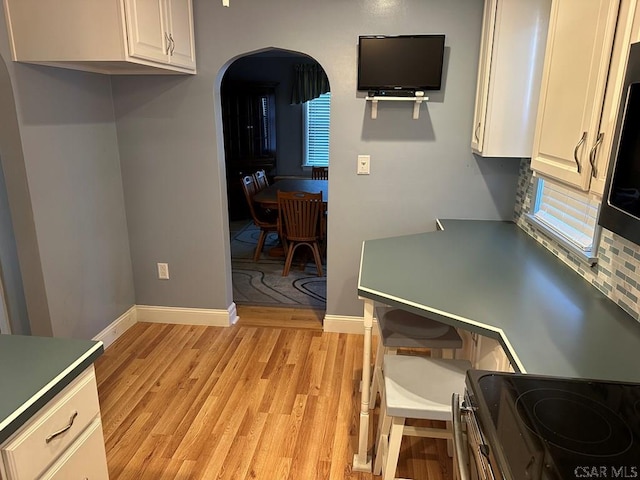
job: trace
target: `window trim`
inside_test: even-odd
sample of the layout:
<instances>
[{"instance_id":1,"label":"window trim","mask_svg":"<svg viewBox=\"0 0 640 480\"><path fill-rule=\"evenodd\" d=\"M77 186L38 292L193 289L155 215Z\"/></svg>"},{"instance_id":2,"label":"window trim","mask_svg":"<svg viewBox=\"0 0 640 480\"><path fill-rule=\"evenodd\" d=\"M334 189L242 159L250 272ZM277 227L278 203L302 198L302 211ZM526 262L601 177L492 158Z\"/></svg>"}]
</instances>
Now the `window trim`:
<instances>
[{"instance_id":1,"label":"window trim","mask_svg":"<svg viewBox=\"0 0 640 480\"><path fill-rule=\"evenodd\" d=\"M539 197L540 181L545 181L545 178L536 176L534 187L535 196L530 207L530 212L525 214L526 221L558 243L572 254L579 260L591 266L595 265L598 261L597 254L600 241L602 227L596 223L594 230L592 246L590 251L585 251L581 249L575 244L567 239L564 235L538 219L535 214L539 205Z\"/></svg>"}]
</instances>

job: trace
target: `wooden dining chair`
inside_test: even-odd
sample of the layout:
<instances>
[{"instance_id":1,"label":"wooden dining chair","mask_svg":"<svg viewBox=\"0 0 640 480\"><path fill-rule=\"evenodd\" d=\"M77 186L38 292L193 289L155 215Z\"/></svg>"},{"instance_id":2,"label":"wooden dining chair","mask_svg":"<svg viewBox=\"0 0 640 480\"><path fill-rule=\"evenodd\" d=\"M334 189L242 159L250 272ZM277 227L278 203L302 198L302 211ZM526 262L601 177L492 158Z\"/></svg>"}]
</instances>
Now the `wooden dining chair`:
<instances>
[{"instance_id":1,"label":"wooden dining chair","mask_svg":"<svg viewBox=\"0 0 640 480\"><path fill-rule=\"evenodd\" d=\"M269 186L269 182L266 173L264 169L262 169L257 171L253 174L256 184L258 192Z\"/></svg>"},{"instance_id":2,"label":"wooden dining chair","mask_svg":"<svg viewBox=\"0 0 640 480\"><path fill-rule=\"evenodd\" d=\"M328 180L328 167L314 167L316 166L312 167L312 179L315 179Z\"/></svg>"},{"instance_id":3,"label":"wooden dining chair","mask_svg":"<svg viewBox=\"0 0 640 480\"><path fill-rule=\"evenodd\" d=\"M304 245L311 249L316 265L318 276L323 276L323 272L320 251L320 243L321 237L320 226L323 209L322 193L296 192L289 192L277 191L278 203L278 228L286 253L286 258L282 276L288 276L295 250L300 246Z\"/></svg>"},{"instance_id":4,"label":"wooden dining chair","mask_svg":"<svg viewBox=\"0 0 640 480\"><path fill-rule=\"evenodd\" d=\"M258 261L262 252L263 247L268 233L278 231L278 224L276 214L269 214L258 210L255 205L253 199L254 196L258 191L255 179L252 175L242 177L241 182L245 197L247 201L254 224L260 228L260 234L254 255L254 261Z\"/></svg>"}]
</instances>

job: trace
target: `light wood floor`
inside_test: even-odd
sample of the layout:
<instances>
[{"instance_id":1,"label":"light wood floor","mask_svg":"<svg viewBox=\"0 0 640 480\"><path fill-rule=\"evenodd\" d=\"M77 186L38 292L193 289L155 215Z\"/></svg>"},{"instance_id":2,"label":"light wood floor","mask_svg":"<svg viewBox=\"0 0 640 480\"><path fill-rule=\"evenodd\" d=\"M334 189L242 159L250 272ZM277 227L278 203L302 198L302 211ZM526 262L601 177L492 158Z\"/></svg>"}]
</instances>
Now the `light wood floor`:
<instances>
[{"instance_id":1,"label":"light wood floor","mask_svg":"<svg viewBox=\"0 0 640 480\"><path fill-rule=\"evenodd\" d=\"M359 394L362 358L362 337L358 335L322 333L322 311L246 307L238 309L241 319L238 325L226 328L138 323L110 346L96 364L96 369L110 479L248 479L281 480L371 479L380 477L351 471L352 456L357 446ZM446 444L442 440L412 439L404 443L397 475L416 479L451 480L451 461L446 455Z\"/></svg>"}]
</instances>

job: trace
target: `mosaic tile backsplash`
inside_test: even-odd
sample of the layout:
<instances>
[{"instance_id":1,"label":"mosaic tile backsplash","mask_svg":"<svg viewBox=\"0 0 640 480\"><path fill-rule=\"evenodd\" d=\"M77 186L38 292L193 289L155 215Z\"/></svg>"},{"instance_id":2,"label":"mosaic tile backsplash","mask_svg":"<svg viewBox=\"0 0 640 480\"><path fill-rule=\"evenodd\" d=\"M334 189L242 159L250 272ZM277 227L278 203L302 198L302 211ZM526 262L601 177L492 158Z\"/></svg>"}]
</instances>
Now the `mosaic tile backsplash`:
<instances>
[{"instance_id":1,"label":"mosaic tile backsplash","mask_svg":"<svg viewBox=\"0 0 640 480\"><path fill-rule=\"evenodd\" d=\"M529 213L531 204L535 196L535 183L530 166L530 159L521 159L514 214L514 220L516 224L598 289L610 298L634 318L640 322L640 246L634 244L612 232L602 229L597 256L598 260L597 264L591 267L579 259L571 252L556 241L549 237L526 221L525 214Z\"/></svg>"}]
</instances>

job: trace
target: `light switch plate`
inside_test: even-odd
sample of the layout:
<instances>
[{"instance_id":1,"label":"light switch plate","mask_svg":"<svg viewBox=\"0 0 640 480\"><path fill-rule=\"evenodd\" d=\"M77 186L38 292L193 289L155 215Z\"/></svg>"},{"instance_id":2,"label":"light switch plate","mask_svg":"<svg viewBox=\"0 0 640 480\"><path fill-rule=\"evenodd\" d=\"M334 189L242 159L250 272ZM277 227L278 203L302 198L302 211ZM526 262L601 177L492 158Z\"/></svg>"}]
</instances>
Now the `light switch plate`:
<instances>
[{"instance_id":1,"label":"light switch plate","mask_svg":"<svg viewBox=\"0 0 640 480\"><path fill-rule=\"evenodd\" d=\"M357 172L358 175L369 175L370 173L370 155L358 155Z\"/></svg>"}]
</instances>

